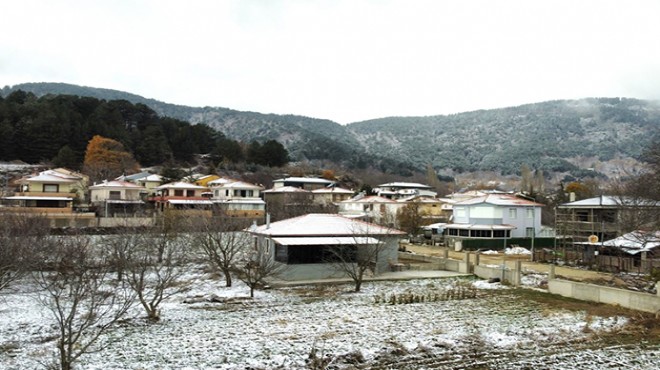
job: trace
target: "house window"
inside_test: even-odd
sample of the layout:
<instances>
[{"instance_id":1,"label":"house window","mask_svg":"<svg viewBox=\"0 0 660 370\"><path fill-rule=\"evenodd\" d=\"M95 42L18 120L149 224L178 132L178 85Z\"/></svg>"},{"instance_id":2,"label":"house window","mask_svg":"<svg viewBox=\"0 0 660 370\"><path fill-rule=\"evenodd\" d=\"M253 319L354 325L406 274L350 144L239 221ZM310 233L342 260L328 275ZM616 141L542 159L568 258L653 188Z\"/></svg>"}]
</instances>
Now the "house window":
<instances>
[{"instance_id":1,"label":"house window","mask_svg":"<svg viewBox=\"0 0 660 370\"><path fill-rule=\"evenodd\" d=\"M516 219L517 217L517 209L515 208L510 208L509 211L509 218L512 219Z\"/></svg>"},{"instance_id":2,"label":"house window","mask_svg":"<svg viewBox=\"0 0 660 370\"><path fill-rule=\"evenodd\" d=\"M120 200L121 198L121 192L119 191L110 191L109 194L109 199L112 200Z\"/></svg>"},{"instance_id":3,"label":"house window","mask_svg":"<svg viewBox=\"0 0 660 370\"><path fill-rule=\"evenodd\" d=\"M576 217L577 221L586 222L590 221L589 220L589 212L587 211L577 211L576 213Z\"/></svg>"},{"instance_id":4,"label":"house window","mask_svg":"<svg viewBox=\"0 0 660 370\"><path fill-rule=\"evenodd\" d=\"M534 210L533 208L530 208L526 209L526 216L529 220L530 219L534 218Z\"/></svg>"},{"instance_id":5,"label":"house window","mask_svg":"<svg viewBox=\"0 0 660 370\"><path fill-rule=\"evenodd\" d=\"M52 192L56 193L59 192L59 185L57 184L44 184L43 187L43 191L46 192Z\"/></svg>"},{"instance_id":6,"label":"house window","mask_svg":"<svg viewBox=\"0 0 660 370\"><path fill-rule=\"evenodd\" d=\"M535 235L535 231L533 227L530 227L526 228L526 237L529 238L533 238Z\"/></svg>"},{"instance_id":7,"label":"house window","mask_svg":"<svg viewBox=\"0 0 660 370\"><path fill-rule=\"evenodd\" d=\"M607 223L614 223L616 220L616 211L611 210L607 210L602 213L602 221L603 221Z\"/></svg>"},{"instance_id":8,"label":"house window","mask_svg":"<svg viewBox=\"0 0 660 370\"><path fill-rule=\"evenodd\" d=\"M183 196L184 192L183 194L183 190L174 190L174 196Z\"/></svg>"},{"instance_id":9,"label":"house window","mask_svg":"<svg viewBox=\"0 0 660 370\"><path fill-rule=\"evenodd\" d=\"M471 231L471 235L472 237L481 238L491 238L491 230L473 230Z\"/></svg>"},{"instance_id":10,"label":"house window","mask_svg":"<svg viewBox=\"0 0 660 370\"><path fill-rule=\"evenodd\" d=\"M505 230L494 230L493 233L493 237L496 238L502 238L506 237L506 235Z\"/></svg>"},{"instance_id":11,"label":"house window","mask_svg":"<svg viewBox=\"0 0 660 370\"><path fill-rule=\"evenodd\" d=\"M186 190L186 197L194 197L195 195L195 191L193 190Z\"/></svg>"},{"instance_id":12,"label":"house window","mask_svg":"<svg viewBox=\"0 0 660 370\"><path fill-rule=\"evenodd\" d=\"M462 230L459 230L459 236L468 237L469 237L469 230L464 229L460 229Z\"/></svg>"}]
</instances>

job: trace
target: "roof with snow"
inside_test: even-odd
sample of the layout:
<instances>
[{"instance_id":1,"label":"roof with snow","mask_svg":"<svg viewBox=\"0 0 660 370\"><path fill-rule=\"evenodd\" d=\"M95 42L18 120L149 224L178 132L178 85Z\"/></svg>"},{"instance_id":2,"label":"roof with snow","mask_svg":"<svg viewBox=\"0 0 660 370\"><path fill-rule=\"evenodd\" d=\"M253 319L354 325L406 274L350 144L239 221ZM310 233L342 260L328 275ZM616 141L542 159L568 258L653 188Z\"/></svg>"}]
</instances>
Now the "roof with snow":
<instances>
[{"instance_id":1,"label":"roof with snow","mask_svg":"<svg viewBox=\"0 0 660 370\"><path fill-rule=\"evenodd\" d=\"M326 184L330 184L334 183L333 181L321 178L301 177L288 177L286 178L285 178L273 180L273 183L286 182L296 182L305 183Z\"/></svg>"},{"instance_id":2,"label":"roof with snow","mask_svg":"<svg viewBox=\"0 0 660 370\"><path fill-rule=\"evenodd\" d=\"M403 182L390 182L392 183L388 183L382 184L377 186L377 188L402 188L423 189L431 189L431 186L419 183Z\"/></svg>"},{"instance_id":3,"label":"roof with snow","mask_svg":"<svg viewBox=\"0 0 660 370\"><path fill-rule=\"evenodd\" d=\"M540 207L545 205L527 200L522 198L507 194L486 194L488 195L468 199L461 201L455 203L456 206L463 205L474 205L484 203L495 205L504 206L527 206Z\"/></svg>"},{"instance_id":4,"label":"roof with snow","mask_svg":"<svg viewBox=\"0 0 660 370\"><path fill-rule=\"evenodd\" d=\"M124 181L119 181L116 180L112 181L105 181L101 183L90 186L89 189L93 190L97 189L110 188L120 188L141 189L145 189L143 186L137 185L133 183Z\"/></svg>"},{"instance_id":5,"label":"roof with snow","mask_svg":"<svg viewBox=\"0 0 660 370\"><path fill-rule=\"evenodd\" d=\"M264 192L262 193L311 193L310 191L295 187L291 186L284 186L282 187L274 188L262 191Z\"/></svg>"},{"instance_id":6,"label":"roof with snow","mask_svg":"<svg viewBox=\"0 0 660 370\"><path fill-rule=\"evenodd\" d=\"M440 199L424 196L412 195L412 196L407 197L396 200L396 201L400 203L413 202L433 204L443 203Z\"/></svg>"},{"instance_id":7,"label":"roof with snow","mask_svg":"<svg viewBox=\"0 0 660 370\"><path fill-rule=\"evenodd\" d=\"M30 182L39 182L62 183L71 183L76 182L82 180L82 178L77 176L67 174L53 170L47 170L39 173L38 175L25 178L23 181Z\"/></svg>"},{"instance_id":8,"label":"roof with snow","mask_svg":"<svg viewBox=\"0 0 660 370\"><path fill-rule=\"evenodd\" d=\"M342 201L341 203L365 203L369 204L370 203L385 203L396 204L397 202L391 199L379 196L368 196L357 199L354 198Z\"/></svg>"},{"instance_id":9,"label":"roof with snow","mask_svg":"<svg viewBox=\"0 0 660 370\"><path fill-rule=\"evenodd\" d=\"M196 189L200 190L203 189L207 189L207 187L197 185L185 182L176 182L172 183L164 184L155 188L156 190L169 189Z\"/></svg>"},{"instance_id":10,"label":"roof with snow","mask_svg":"<svg viewBox=\"0 0 660 370\"><path fill-rule=\"evenodd\" d=\"M313 193L327 194L325 193L333 194L331 193L338 194L353 194L354 192L350 190L339 187L331 187L327 188L323 188L314 190L311 192Z\"/></svg>"},{"instance_id":11,"label":"roof with snow","mask_svg":"<svg viewBox=\"0 0 660 370\"><path fill-rule=\"evenodd\" d=\"M134 181L136 180L145 178L151 175L151 173L149 172L143 171L141 172L129 175L123 175L116 178L115 179L115 180L122 181Z\"/></svg>"},{"instance_id":12,"label":"roof with snow","mask_svg":"<svg viewBox=\"0 0 660 370\"><path fill-rule=\"evenodd\" d=\"M395 236L404 235L404 232L357 220L352 219L335 214L309 214L302 216L293 218L259 226L248 231L254 234L277 237L291 236L292 237L315 236L345 236L349 237L356 236L386 236L390 235Z\"/></svg>"},{"instance_id":13,"label":"roof with snow","mask_svg":"<svg viewBox=\"0 0 660 370\"><path fill-rule=\"evenodd\" d=\"M213 186L215 188L221 188L242 189L250 189L259 190L263 189L263 187L253 184L241 181L234 181L232 182L226 182L226 183Z\"/></svg>"},{"instance_id":14,"label":"roof with snow","mask_svg":"<svg viewBox=\"0 0 660 370\"><path fill-rule=\"evenodd\" d=\"M377 244L380 242L376 239L371 237L362 237L358 236L354 237L338 236L336 237L278 237L272 239L278 244L292 246L327 245L366 245Z\"/></svg>"},{"instance_id":15,"label":"roof with snow","mask_svg":"<svg viewBox=\"0 0 660 370\"><path fill-rule=\"evenodd\" d=\"M557 207L562 208L582 208L607 207L630 206L660 206L660 202L644 199L639 199L604 195L600 196L581 200L562 204Z\"/></svg>"},{"instance_id":16,"label":"roof with snow","mask_svg":"<svg viewBox=\"0 0 660 370\"><path fill-rule=\"evenodd\" d=\"M221 178L210 181L206 184L213 186L217 186L222 185L229 183L236 182L237 180L221 177Z\"/></svg>"},{"instance_id":17,"label":"roof with snow","mask_svg":"<svg viewBox=\"0 0 660 370\"><path fill-rule=\"evenodd\" d=\"M636 254L642 252L650 251L655 248L660 246L660 231L651 232L635 231L623 235L617 238L603 242L602 245L617 248L629 254Z\"/></svg>"}]
</instances>

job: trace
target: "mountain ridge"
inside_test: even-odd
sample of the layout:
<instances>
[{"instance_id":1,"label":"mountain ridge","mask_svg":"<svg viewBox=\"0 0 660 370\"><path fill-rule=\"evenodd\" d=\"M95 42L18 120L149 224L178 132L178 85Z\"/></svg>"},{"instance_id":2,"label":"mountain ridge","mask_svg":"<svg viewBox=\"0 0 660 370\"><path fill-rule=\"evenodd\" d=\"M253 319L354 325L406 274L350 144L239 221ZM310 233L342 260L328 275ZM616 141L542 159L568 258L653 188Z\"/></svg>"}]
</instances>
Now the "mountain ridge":
<instances>
[{"instance_id":1,"label":"mountain ridge","mask_svg":"<svg viewBox=\"0 0 660 370\"><path fill-rule=\"evenodd\" d=\"M2 96L19 89L30 92L38 96L49 94L69 94L109 99L118 98L147 105L159 114L195 123L205 123L233 139L244 141L273 139L281 142L296 160L308 160L333 161L349 167L363 167L370 165L383 170L402 174L421 170L430 164L440 173L495 171L505 174L517 173L523 164L549 172L569 173L577 177L594 175L593 167L579 164L581 158L594 158L594 165L618 159L636 159L660 130L660 102L627 98L588 98L573 100L556 100L495 109L485 109L447 115L378 118L341 125L331 120L293 115L264 114L256 112L245 112L219 107L191 107L166 103L115 90L93 88L67 84L31 83L2 88ZM602 171L611 177L613 169Z\"/></svg>"}]
</instances>

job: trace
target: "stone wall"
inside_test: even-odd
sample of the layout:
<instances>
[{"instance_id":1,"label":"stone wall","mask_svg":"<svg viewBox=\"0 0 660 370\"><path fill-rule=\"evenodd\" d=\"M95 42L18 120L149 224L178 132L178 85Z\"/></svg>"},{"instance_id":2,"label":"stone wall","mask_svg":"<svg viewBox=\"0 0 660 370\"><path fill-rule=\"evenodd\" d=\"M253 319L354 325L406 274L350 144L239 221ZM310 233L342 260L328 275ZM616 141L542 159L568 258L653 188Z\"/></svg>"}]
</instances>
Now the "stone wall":
<instances>
[{"instance_id":1,"label":"stone wall","mask_svg":"<svg viewBox=\"0 0 660 370\"><path fill-rule=\"evenodd\" d=\"M570 281L557 279L550 279L548 285L550 293L557 294L565 297L594 302L612 304L640 311L652 313L656 314L660 314L660 293L656 295L603 286ZM656 286L660 289L660 282Z\"/></svg>"}]
</instances>

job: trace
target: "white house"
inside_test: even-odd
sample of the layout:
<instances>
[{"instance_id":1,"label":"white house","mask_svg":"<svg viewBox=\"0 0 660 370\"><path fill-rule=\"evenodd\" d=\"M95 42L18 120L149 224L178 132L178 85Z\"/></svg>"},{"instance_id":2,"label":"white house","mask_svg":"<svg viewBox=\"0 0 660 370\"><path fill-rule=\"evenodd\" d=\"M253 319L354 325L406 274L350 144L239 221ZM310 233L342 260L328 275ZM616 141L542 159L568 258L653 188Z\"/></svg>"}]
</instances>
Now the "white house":
<instances>
[{"instance_id":1,"label":"white house","mask_svg":"<svg viewBox=\"0 0 660 370\"><path fill-rule=\"evenodd\" d=\"M332 259L338 252L350 258L357 258L371 247L378 245L380 250L374 269L376 274L387 271L392 263L396 263L398 259L398 240L404 233L400 231L332 214L309 214L302 216L262 225L248 230L255 238L256 246L267 254L268 258L285 267L278 278L285 280L308 280L343 277L344 273Z\"/></svg>"},{"instance_id":2,"label":"white house","mask_svg":"<svg viewBox=\"0 0 660 370\"><path fill-rule=\"evenodd\" d=\"M206 187L184 182L175 182L162 185L153 189L158 193L150 199L154 201L158 210L162 211L167 208L180 209L193 209L210 210L213 203L211 203L209 189Z\"/></svg>"},{"instance_id":3,"label":"white house","mask_svg":"<svg viewBox=\"0 0 660 370\"><path fill-rule=\"evenodd\" d=\"M541 204L508 194L490 194L483 196L456 202L453 206L453 223L445 225L445 235L448 240L463 239L483 239L526 238L538 237L538 233L541 229Z\"/></svg>"},{"instance_id":4,"label":"white house","mask_svg":"<svg viewBox=\"0 0 660 370\"><path fill-rule=\"evenodd\" d=\"M144 204L143 199L147 194L147 188L128 182L127 181L105 181L101 183L89 186L91 203L97 207L97 214L106 217L117 215L135 214L140 208Z\"/></svg>"},{"instance_id":5,"label":"white house","mask_svg":"<svg viewBox=\"0 0 660 370\"><path fill-rule=\"evenodd\" d=\"M379 196L394 199L404 198L412 196L417 196L436 197L438 192L433 191L431 186L419 183L399 182L392 182L379 185L372 190Z\"/></svg>"},{"instance_id":6,"label":"white house","mask_svg":"<svg viewBox=\"0 0 660 370\"><path fill-rule=\"evenodd\" d=\"M327 187L335 183L333 181L321 178L299 177L288 177L286 178L273 180L273 189L290 186L299 188L307 190L313 190L322 188Z\"/></svg>"},{"instance_id":7,"label":"white house","mask_svg":"<svg viewBox=\"0 0 660 370\"><path fill-rule=\"evenodd\" d=\"M405 206L405 204L388 198L377 196L359 196L338 203L339 208L338 213L343 216L351 218L357 218L381 224L395 225L397 213L399 209Z\"/></svg>"},{"instance_id":8,"label":"white house","mask_svg":"<svg viewBox=\"0 0 660 370\"><path fill-rule=\"evenodd\" d=\"M223 178L211 181L208 184L212 193L211 200L225 215L233 217L243 217L261 219L265 218L265 209L266 203L260 198L260 194L264 189L260 186L246 182Z\"/></svg>"},{"instance_id":9,"label":"white house","mask_svg":"<svg viewBox=\"0 0 660 370\"><path fill-rule=\"evenodd\" d=\"M339 202L350 199L354 193L352 190L345 189L340 187L336 187L332 186L318 189L312 191L314 204L315 203L323 205L336 204Z\"/></svg>"},{"instance_id":10,"label":"white house","mask_svg":"<svg viewBox=\"0 0 660 370\"><path fill-rule=\"evenodd\" d=\"M163 181L163 177L157 174L153 174L145 171L134 174L128 175L122 175L114 180L120 181L124 181L133 183L146 188L148 194L153 195L155 192L155 188L161 185Z\"/></svg>"}]
</instances>

